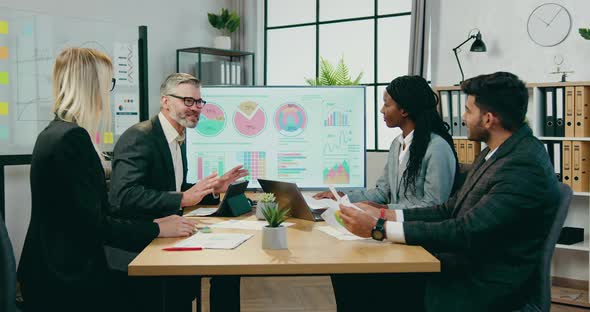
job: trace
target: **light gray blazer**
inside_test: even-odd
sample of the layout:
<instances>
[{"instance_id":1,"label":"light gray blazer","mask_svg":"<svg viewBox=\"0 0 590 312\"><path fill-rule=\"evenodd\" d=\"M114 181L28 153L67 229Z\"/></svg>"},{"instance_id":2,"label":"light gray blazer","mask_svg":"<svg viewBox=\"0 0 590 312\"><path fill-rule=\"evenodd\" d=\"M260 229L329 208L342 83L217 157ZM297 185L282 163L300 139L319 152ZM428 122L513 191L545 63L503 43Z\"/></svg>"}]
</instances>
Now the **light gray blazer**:
<instances>
[{"instance_id":1,"label":"light gray blazer","mask_svg":"<svg viewBox=\"0 0 590 312\"><path fill-rule=\"evenodd\" d=\"M387 204L390 209L402 209L431 206L441 204L448 199L452 190L456 168L455 157L449 144L441 137L435 134L431 134L431 138L421 165L419 173L416 179L416 192L410 186L404 197L405 184L403 180L403 169L400 173L398 165L398 160L401 149L401 144L397 139L392 142L389 150L387 163L383 174L377 181L375 188L368 190L355 190L347 193L351 202L370 201L382 204Z\"/></svg>"}]
</instances>

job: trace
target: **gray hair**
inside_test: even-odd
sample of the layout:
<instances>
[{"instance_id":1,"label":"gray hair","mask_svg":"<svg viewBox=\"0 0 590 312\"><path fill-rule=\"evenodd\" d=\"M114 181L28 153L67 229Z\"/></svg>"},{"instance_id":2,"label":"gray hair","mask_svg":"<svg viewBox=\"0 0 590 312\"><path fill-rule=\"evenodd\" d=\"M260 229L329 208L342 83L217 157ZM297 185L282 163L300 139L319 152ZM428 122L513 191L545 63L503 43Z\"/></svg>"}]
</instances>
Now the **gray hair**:
<instances>
[{"instance_id":1,"label":"gray hair","mask_svg":"<svg viewBox=\"0 0 590 312\"><path fill-rule=\"evenodd\" d=\"M161 85L160 90L160 96L165 96L171 94L178 85L186 83L194 85L196 87L200 87L201 83L197 78L189 74L185 73L173 73L167 77Z\"/></svg>"}]
</instances>

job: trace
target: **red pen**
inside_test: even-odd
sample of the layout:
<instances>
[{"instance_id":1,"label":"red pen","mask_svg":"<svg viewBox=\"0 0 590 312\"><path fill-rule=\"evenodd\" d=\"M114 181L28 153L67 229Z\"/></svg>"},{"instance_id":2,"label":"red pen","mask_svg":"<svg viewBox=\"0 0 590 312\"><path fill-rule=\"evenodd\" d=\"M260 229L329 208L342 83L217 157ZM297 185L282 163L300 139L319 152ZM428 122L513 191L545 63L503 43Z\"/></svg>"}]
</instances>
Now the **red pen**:
<instances>
[{"instance_id":1,"label":"red pen","mask_svg":"<svg viewBox=\"0 0 590 312\"><path fill-rule=\"evenodd\" d=\"M202 247L166 247L168 248L164 248L161 250L170 251L199 251L203 249Z\"/></svg>"}]
</instances>

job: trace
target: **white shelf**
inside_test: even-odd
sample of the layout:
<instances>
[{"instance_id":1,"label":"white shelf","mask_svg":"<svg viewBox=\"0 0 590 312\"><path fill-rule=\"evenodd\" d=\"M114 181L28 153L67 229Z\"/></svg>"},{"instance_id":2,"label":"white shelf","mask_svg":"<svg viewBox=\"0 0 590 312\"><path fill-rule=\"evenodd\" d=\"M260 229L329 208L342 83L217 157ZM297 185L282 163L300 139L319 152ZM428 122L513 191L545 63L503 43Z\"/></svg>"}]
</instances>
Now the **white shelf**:
<instances>
[{"instance_id":1,"label":"white shelf","mask_svg":"<svg viewBox=\"0 0 590 312\"><path fill-rule=\"evenodd\" d=\"M589 246L589 242L590 241L586 240L585 241L571 245L557 244L556 247L558 249L564 249L573 250L584 251L588 252L590 250Z\"/></svg>"},{"instance_id":2,"label":"white shelf","mask_svg":"<svg viewBox=\"0 0 590 312\"><path fill-rule=\"evenodd\" d=\"M590 137L538 137L539 140L554 141L566 141L564 140L571 141L590 141Z\"/></svg>"},{"instance_id":3,"label":"white shelf","mask_svg":"<svg viewBox=\"0 0 590 312\"><path fill-rule=\"evenodd\" d=\"M573 192L574 197L575 196L588 197L590 196L590 192Z\"/></svg>"},{"instance_id":4,"label":"white shelf","mask_svg":"<svg viewBox=\"0 0 590 312\"><path fill-rule=\"evenodd\" d=\"M453 139L467 139L467 136L452 136Z\"/></svg>"}]
</instances>

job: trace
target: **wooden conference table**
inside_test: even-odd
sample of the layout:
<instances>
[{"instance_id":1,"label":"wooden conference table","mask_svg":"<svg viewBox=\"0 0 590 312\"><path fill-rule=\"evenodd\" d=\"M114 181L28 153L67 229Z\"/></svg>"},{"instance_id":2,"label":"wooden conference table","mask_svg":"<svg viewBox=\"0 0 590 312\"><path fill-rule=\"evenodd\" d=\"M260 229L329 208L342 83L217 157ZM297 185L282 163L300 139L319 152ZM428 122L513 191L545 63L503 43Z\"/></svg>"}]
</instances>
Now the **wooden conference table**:
<instances>
[{"instance_id":1,"label":"wooden conference table","mask_svg":"<svg viewBox=\"0 0 590 312\"><path fill-rule=\"evenodd\" d=\"M264 250L261 246L262 231L213 228L213 232L227 232L250 233L255 235L234 250L212 250L169 252L161 249L173 245L182 238L157 238L147 247L129 264L128 271L129 276L204 276L227 275L255 276L290 275L318 275L364 273L440 272L440 262L426 250L419 246L410 246L372 241L341 241L320 231L318 227L328 225L324 222L315 222L298 219L289 219L294 225L288 227L288 250ZM220 222L230 218L208 217L199 217L200 226ZM232 219L249 220L256 220L255 216L250 213Z\"/></svg>"}]
</instances>

